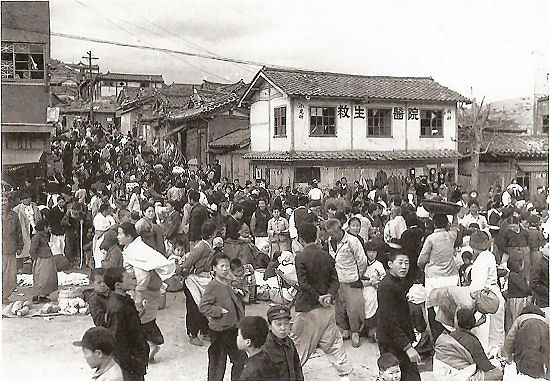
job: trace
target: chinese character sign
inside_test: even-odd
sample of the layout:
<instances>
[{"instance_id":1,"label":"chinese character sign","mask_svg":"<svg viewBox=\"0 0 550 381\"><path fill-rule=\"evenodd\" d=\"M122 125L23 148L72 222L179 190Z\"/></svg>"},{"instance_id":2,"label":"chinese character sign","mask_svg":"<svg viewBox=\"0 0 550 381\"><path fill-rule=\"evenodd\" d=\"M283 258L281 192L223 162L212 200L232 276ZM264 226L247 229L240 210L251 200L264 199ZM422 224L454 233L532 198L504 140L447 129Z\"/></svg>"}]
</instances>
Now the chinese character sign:
<instances>
[{"instance_id":1,"label":"chinese character sign","mask_svg":"<svg viewBox=\"0 0 550 381\"><path fill-rule=\"evenodd\" d=\"M408 120L419 120L419 112L418 108L408 108Z\"/></svg>"},{"instance_id":2,"label":"chinese character sign","mask_svg":"<svg viewBox=\"0 0 550 381\"><path fill-rule=\"evenodd\" d=\"M350 114L349 113L350 109L349 106L345 105L339 105L337 109L338 116L341 118L350 118Z\"/></svg>"},{"instance_id":3,"label":"chinese character sign","mask_svg":"<svg viewBox=\"0 0 550 381\"><path fill-rule=\"evenodd\" d=\"M304 117L304 106L303 104L299 104L299 116L298 114L299 119L303 119Z\"/></svg>"},{"instance_id":4,"label":"chinese character sign","mask_svg":"<svg viewBox=\"0 0 550 381\"><path fill-rule=\"evenodd\" d=\"M354 119L365 119L365 108L364 108L360 106L355 106L354 109Z\"/></svg>"},{"instance_id":5,"label":"chinese character sign","mask_svg":"<svg viewBox=\"0 0 550 381\"><path fill-rule=\"evenodd\" d=\"M393 110L393 118L396 120L403 120L404 118L404 111L403 107L394 107Z\"/></svg>"}]
</instances>

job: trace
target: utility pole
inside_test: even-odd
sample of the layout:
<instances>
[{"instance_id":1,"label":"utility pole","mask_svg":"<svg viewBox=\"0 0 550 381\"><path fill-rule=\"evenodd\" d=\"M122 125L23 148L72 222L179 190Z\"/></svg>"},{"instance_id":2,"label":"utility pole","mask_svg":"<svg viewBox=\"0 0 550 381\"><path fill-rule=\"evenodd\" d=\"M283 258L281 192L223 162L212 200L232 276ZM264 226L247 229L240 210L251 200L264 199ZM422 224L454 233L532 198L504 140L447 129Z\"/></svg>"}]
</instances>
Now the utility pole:
<instances>
[{"instance_id":1,"label":"utility pole","mask_svg":"<svg viewBox=\"0 0 550 381\"><path fill-rule=\"evenodd\" d=\"M478 191L479 185L479 174L480 148L481 144L480 139L480 127L478 124L478 109L475 97L472 102L472 124L471 128L473 129L472 155L471 160L472 169L471 167L471 186L472 190Z\"/></svg>"},{"instance_id":2,"label":"utility pole","mask_svg":"<svg viewBox=\"0 0 550 381\"><path fill-rule=\"evenodd\" d=\"M81 58L89 60L88 61L89 71L90 76L89 81L89 91L90 105L89 118L91 123L93 124L94 120L93 115L93 90L92 85L93 87L92 64L92 60L96 60L99 58L93 57L92 58L92 54L91 50L87 52L86 51L87 56Z\"/></svg>"}]
</instances>

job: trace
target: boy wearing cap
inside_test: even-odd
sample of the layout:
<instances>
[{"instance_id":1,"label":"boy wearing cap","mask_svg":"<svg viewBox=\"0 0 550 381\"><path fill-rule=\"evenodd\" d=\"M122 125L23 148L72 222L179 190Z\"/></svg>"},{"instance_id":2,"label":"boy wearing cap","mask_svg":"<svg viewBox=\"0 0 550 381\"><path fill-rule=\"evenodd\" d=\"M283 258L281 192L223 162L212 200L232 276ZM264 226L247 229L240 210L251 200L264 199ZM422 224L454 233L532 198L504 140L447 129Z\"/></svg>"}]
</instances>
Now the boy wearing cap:
<instances>
[{"instance_id":1,"label":"boy wearing cap","mask_svg":"<svg viewBox=\"0 0 550 381\"><path fill-rule=\"evenodd\" d=\"M81 347L86 361L91 368L96 370L91 380L98 381L123 381L123 375L120 366L114 360L112 355L114 350L115 344L114 338L110 331L103 327L93 327L86 331L81 341L72 343L73 345Z\"/></svg>"},{"instance_id":2,"label":"boy wearing cap","mask_svg":"<svg viewBox=\"0 0 550 381\"><path fill-rule=\"evenodd\" d=\"M280 371L280 381L303 381L304 378L299 356L295 347L294 343L288 336L290 332L290 322L291 316L289 308L283 305L278 304L270 307L267 312L267 318L270 331L264 344L263 349L275 364Z\"/></svg>"}]
</instances>

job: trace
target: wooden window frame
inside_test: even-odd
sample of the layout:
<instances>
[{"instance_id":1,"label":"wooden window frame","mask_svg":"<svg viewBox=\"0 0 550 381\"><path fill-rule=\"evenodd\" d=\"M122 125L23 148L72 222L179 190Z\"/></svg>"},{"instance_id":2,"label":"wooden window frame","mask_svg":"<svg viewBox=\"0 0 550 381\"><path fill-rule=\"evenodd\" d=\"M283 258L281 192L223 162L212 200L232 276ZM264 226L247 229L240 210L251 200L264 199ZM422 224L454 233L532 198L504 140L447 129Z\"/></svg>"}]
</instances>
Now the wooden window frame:
<instances>
[{"instance_id":1,"label":"wooden window frame","mask_svg":"<svg viewBox=\"0 0 550 381\"><path fill-rule=\"evenodd\" d=\"M286 124L287 117L286 112L286 106L282 106L278 107L274 107L274 137L286 137L287 135Z\"/></svg>"},{"instance_id":2,"label":"wooden window frame","mask_svg":"<svg viewBox=\"0 0 550 381\"><path fill-rule=\"evenodd\" d=\"M309 110L310 112L309 119L310 123L309 128L309 137L337 137L336 122L336 106L310 106ZM325 111L330 110L332 111L332 115L325 115ZM313 132L318 128L322 129L322 133ZM317 115L319 110L321 111L321 115ZM313 110L315 110L315 114L314 116ZM315 120L315 123L312 122ZM330 123L332 120L332 124Z\"/></svg>"},{"instance_id":3,"label":"wooden window frame","mask_svg":"<svg viewBox=\"0 0 550 381\"><path fill-rule=\"evenodd\" d=\"M444 111L435 109L420 109L420 138L444 138ZM432 134L431 131L433 131L434 125L434 121L440 133L436 134ZM429 115L432 113L436 114L435 118L430 117L430 118L424 116ZM427 130L429 127L430 134L427 134L426 128ZM423 125L427 120L429 125Z\"/></svg>"},{"instance_id":4,"label":"wooden window frame","mask_svg":"<svg viewBox=\"0 0 550 381\"><path fill-rule=\"evenodd\" d=\"M3 81L43 82L46 78L46 63L45 44L29 42L13 42L1 41L1 77ZM36 70L32 67L36 65Z\"/></svg>"},{"instance_id":5,"label":"wooden window frame","mask_svg":"<svg viewBox=\"0 0 550 381\"><path fill-rule=\"evenodd\" d=\"M366 132L368 138L392 138L392 109L380 108L369 108L367 111L367 128ZM387 129L387 134L382 134L382 131L386 131ZM389 125L386 125L386 122L389 122ZM375 133L376 130L379 133Z\"/></svg>"}]
</instances>

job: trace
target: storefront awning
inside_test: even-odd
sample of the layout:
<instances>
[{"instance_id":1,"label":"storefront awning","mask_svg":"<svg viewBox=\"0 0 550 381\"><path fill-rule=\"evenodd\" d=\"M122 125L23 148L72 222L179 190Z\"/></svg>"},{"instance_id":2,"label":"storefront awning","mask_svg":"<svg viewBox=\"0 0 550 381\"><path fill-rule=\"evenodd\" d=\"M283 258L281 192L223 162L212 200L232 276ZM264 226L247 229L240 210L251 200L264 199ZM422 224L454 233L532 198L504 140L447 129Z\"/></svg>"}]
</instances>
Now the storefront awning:
<instances>
[{"instance_id":1,"label":"storefront awning","mask_svg":"<svg viewBox=\"0 0 550 381\"><path fill-rule=\"evenodd\" d=\"M43 154L43 150L26 150L2 149L2 166L9 166L18 165L39 163L41 158Z\"/></svg>"}]
</instances>

